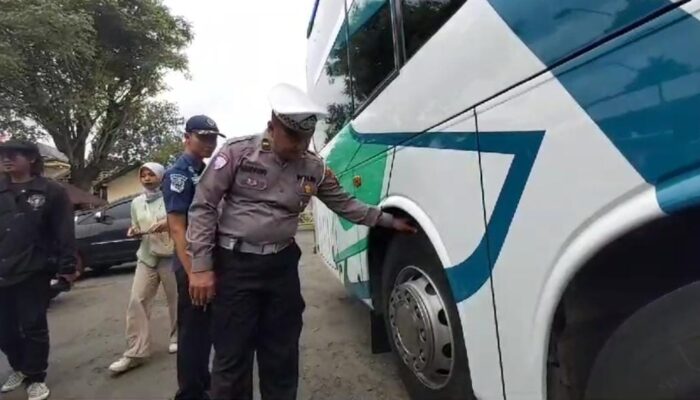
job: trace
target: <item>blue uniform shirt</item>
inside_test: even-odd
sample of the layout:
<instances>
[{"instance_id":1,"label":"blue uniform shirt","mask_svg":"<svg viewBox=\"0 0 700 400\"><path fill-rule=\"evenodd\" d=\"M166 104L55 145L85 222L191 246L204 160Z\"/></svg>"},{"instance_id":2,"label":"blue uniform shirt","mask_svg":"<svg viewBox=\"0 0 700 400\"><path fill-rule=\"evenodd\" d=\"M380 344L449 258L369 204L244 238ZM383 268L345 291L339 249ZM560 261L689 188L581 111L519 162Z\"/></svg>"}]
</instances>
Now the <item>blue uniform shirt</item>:
<instances>
[{"instance_id":1,"label":"blue uniform shirt","mask_svg":"<svg viewBox=\"0 0 700 400\"><path fill-rule=\"evenodd\" d=\"M204 163L187 154L182 154L176 161L165 173L162 183L162 190L167 213L174 213L187 215L187 213L194 197L195 187L204 168Z\"/></svg>"},{"instance_id":2,"label":"blue uniform shirt","mask_svg":"<svg viewBox=\"0 0 700 400\"><path fill-rule=\"evenodd\" d=\"M195 188L203 171L205 166L203 162L187 154L182 154L170 168L165 173L162 183L163 198L165 203L166 212L171 213L187 215L191 203L192 203L195 192ZM182 265L176 255L174 262L175 268L179 268Z\"/></svg>"}]
</instances>

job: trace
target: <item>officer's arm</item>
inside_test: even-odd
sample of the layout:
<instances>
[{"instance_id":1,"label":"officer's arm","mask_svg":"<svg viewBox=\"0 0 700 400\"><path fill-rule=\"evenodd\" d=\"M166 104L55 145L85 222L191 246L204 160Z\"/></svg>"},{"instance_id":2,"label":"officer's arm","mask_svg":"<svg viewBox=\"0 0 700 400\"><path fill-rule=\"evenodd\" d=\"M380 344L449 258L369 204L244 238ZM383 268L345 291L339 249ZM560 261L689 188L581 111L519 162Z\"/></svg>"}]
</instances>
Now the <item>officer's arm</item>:
<instances>
[{"instance_id":1,"label":"officer's arm","mask_svg":"<svg viewBox=\"0 0 700 400\"><path fill-rule=\"evenodd\" d=\"M186 214L168 213L167 216L168 227L175 246L175 253L186 272L188 276L192 271L191 260L187 252L187 243L186 239L187 223L187 218Z\"/></svg>"},{"instance_id":2,"label":"officer's arm","mask_svg":"<svg viewBox=\"0 0 700 400\"><path fill-rule=\"evenodd\" d=\"M239 157L236 153L236 144L225 145L213 159L205 170L196 189L194 199L189 212L189 224L187 232L188 252L192 257L192 269L193 273L208 271L213 269L213 252L215 245L217 225L219 215L218 206L224 195L231 187Z\"/></svg>"},{"instance_id":3,"label":"officer's arm","mask_svg":"<svg viewBox=\"0 0 700 400\"><path fill-rule=\"evenodd\" d=\"M49 218L50 227L49 228L53 236L58 258L58 273L61 275L71 275L75 273L77 260L76 257L77 247L76 245L73 207L71 202L65 189L61 188L57 188L53 196L51 210Z\"/></svg>"},{"instance_id":4,"label":"officer's arm","mask_svg":"<svg viewBox=\"0 0 700 400\"><path fill-rule=\"evenodd\" d=\"M165 176L162 185L163 196L166 208L168 225L170 234L175 246L175 253L183 267L188 275L191 273L191 261L189 256L186 252L186 245L187 215L189 207L189 200L194 190L194 186L189 178L185 177L184 175L176 176L176 183L173 185L172 173L168 172Z\"/></svg>"},{"instance_id":5,"label":"officer's arm","mask_svg":"<svg viewBox=\"0 0 700 400\"><path fill-rule=\"evenodd\" d=\"M358 200L344 190L340 184L337 178L330 168L325 167L325 173L319 184L318 189L317 197L335 213L352 222L359 224L370 226L376 226L391 227L393 222L393 216L375 207L372 207Z\"/></svg>"}]
</instances>

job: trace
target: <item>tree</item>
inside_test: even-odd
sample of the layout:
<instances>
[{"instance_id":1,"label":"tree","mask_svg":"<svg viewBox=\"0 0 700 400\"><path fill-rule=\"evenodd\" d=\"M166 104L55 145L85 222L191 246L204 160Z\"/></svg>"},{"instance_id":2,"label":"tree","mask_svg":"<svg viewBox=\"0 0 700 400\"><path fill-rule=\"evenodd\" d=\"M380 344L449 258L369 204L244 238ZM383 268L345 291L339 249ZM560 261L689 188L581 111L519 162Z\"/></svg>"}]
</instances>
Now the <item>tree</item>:
<instances>
[{"instance_id":1,"label":"tree","mask_svg":"<svg viewBox=\"0 0 700 400\"><path fill-rule=\"evenodd\" d=\"M58 149L68 157L71 165L71 182L86 190L102 171L156 156L161 146L174 143L176 127L181 123L174 105L152 99L165 88L163 78L167 71L186 71L187 63L183 50L192 39L191 29L184 19L172 15L160 0L0 0L0 130L35 139L50 135Z\"/></svg>"},{"instance_id":2,"label":"tree","mask_svg":"<svg viewBox=\"0 0 700 400\"><path fill-rule=\"evenodd\" d=\"M113 148L107 157L106 170L116 170L122 167L145 161L154 161L166 165L170 164L182 149L183 138L181 128L184 123L183 119L178 115L177 107L171 103L163 102L149 102L140 111L123 129L124 134L119 136L115 142Z\"/></svg>"}]
</instances>

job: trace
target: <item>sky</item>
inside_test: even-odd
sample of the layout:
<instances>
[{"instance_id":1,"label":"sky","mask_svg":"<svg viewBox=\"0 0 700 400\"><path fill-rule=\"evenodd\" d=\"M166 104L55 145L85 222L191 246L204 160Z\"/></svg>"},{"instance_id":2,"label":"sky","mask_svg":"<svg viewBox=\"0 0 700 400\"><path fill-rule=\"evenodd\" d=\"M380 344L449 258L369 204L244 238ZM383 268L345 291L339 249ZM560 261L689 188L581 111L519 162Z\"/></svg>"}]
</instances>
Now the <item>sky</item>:
<instances>
[{"instance_id":1,"label":"sky","mask_svg":"<svg viewBox=\"0 0 700 400\"><path fill-rule=\"evenodd\" d=\"M315 0L273 0L251 1L216 0L164 0L173 14L182 16L191 23L195 38L186 52L189 59L189 79L179 73L171 73L165 78L170 90L162 96L177 104L183 117L187 118L196 114L206 114L216 121L220 130L229 137L248 135L264 131L270 115L270 109L267 97L270 88L280 82L287 82L306 91L306 32Z\"/></svg>"}]
</instances>

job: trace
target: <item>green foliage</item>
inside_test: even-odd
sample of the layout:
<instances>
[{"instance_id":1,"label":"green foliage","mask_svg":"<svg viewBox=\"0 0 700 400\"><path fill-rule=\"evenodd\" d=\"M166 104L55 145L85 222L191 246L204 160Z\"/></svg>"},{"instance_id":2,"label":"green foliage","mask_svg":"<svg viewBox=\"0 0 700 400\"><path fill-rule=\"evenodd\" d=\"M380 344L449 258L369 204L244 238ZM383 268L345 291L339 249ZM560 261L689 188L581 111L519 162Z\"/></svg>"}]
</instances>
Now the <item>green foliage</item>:
<instances>
[{"instance_id":1,"label":"green foliage","mask_svg":"<svg viewBox=\"0 0 700 400\"><path fill-rule=\"evenodd\" d=\"M50 136L59 150L68 156L72 166L71 175L72 183L87 189L101 171L140 161L160 151L159 146L172 142L177 126L181 123L174 104L152 101L165 87L163 79L167 71L186 71L187 63L183 50L192 39L190 27L182 18L172 16L161 0L0 0L0 130L31 138Z\"/></svg>"}]
</instances>

